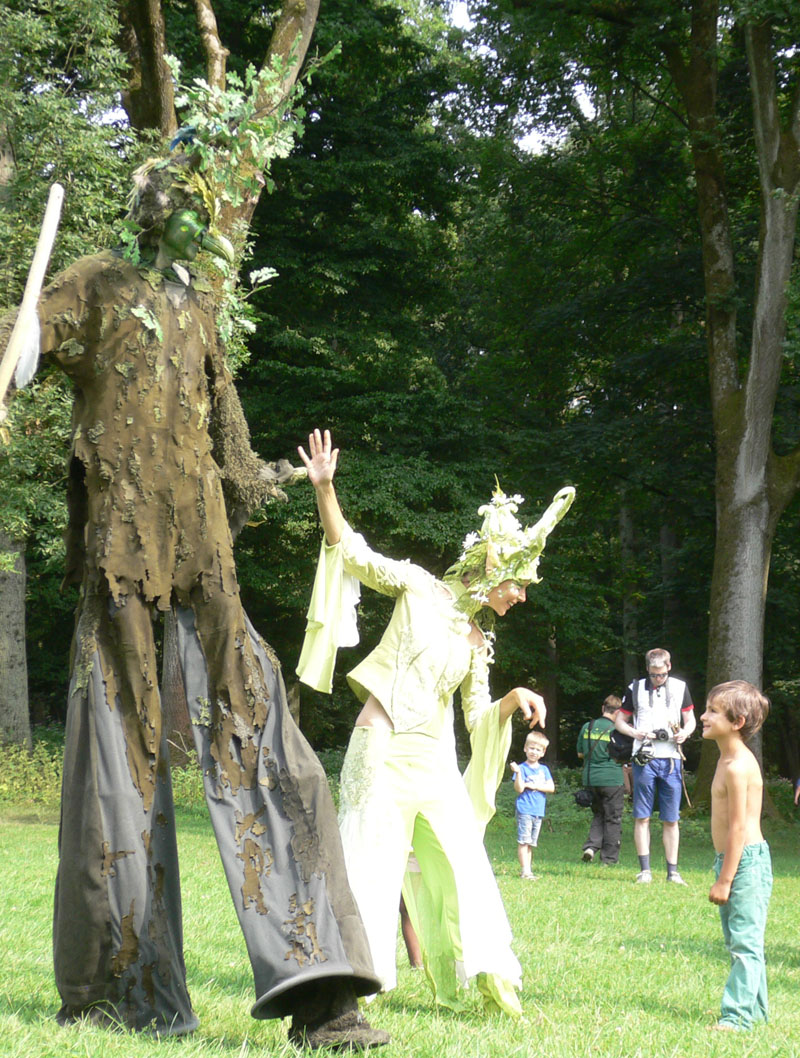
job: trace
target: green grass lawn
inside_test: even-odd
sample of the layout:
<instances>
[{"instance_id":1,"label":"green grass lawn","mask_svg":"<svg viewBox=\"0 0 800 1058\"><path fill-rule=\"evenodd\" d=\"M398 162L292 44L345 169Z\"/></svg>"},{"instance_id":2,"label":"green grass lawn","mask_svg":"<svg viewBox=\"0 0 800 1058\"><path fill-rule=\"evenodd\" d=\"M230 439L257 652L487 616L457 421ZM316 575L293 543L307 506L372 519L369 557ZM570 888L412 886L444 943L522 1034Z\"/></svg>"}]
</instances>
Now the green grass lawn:
<instances>
[{"instance_id":1,"label":"green grass lawn","mask_svg":"<svg viewBox=\"0 0 800 1058\"><path fill-rule=\"evenodd\" d=\"M527 1058L669 1058L673 1056L800 1056L800 949L797 827L784 823L768 833L774 856L775 882L767 935L771 1023L748 1035L709 1032L716 1017L727 968L717 910L707 901L712 857L706 821L691 820L683 827L681 869L690 889L665 885L659 827L654 823L654 883L636 887L630 818L626 818L620 866L608 869L579 862L588 815L573 807L567 791L550 799L550 821L543 830L535 866L541 880L527 883L518 878L514 826L504 797L502 813L490 825L487 842L506 905L524 975L522 1023L475 1013L458 1016L434 1009L423 974L411 971L399 946L399 988L369 1005L367 1017L394 1037L384 1054L442 1058ZM57 853L57 827L51 810L15 808L0 818L0 1053L11 1058L143 1056L295 1055L282 1022L255 1022L248 1017L252 986L247 959L208 822L196 811L181 811L179 821L187 975L201 1027L190 1039L161 1041L89 1028L60 1029L51 1018L59 1005L51 970L51 905Z\"/></svg>"}]
</instances>

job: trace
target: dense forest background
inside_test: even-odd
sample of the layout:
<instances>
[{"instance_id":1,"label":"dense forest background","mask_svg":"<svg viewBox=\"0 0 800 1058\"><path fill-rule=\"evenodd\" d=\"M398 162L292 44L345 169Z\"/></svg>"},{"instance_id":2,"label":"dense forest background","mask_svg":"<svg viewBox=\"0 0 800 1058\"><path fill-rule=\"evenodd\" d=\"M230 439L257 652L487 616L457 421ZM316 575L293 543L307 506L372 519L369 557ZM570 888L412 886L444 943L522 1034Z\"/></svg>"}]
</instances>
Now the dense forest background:
<instances>
[{"instance_id":1,"label":"dense forest background","mask_svg":"<svg viewBox=\"0 0 800 1058\"><path fill-rule=\"evenodd\" d=\"M549 704L550 758L573 763L576 730L643 668L644 650L663 645L701 705L714 659L708 630L719 486L708 346L708 279L698 204L698 146L685 89L663 38L693 33L703 3L528 3L524 0L322 0L311 51L331 56L304 86L304 132L290 156L275 163L251 227L252 269L274 267L278 276L248 299L254 328L237 381L257 450L267 459L290 458L313 426L329 426L342 452L338 482L345 514L376 548L443 573L498 481L527 498L520 515L532 522L561 485L574 484L578 500L549 541L529 601L499 625L493 681L498 694L521 682L537 687ZM83 252L115 243L134 164L153 149L154 135L133 127L119 102L130 87L122 27L135 4L105 0L7 0L0 15L4 46L0 62L0 298L7 309L18 303L49 182L58 178L66 187L65 212L51 274ZM63 722L74 596L59 591L69 395L61 379L44 371L0 427L0 542L7 568L0 587L7 601L26 573L26 649L32 720ZM800 18L789 4L722 4L715 20L715 90L735 285L718 300L736 308L733 330L739 361L747 361L764 236L745 22L771 27L779 112L790 116L798 94ZM283 661L287 683L293 682L320 537L311 488L293 485L288 500L256 513L236 543L245 609ZM774 703L762 750L767 768L793 777L799 770L800 498L788 489L782 515L774 519L763 641L763 687ZM800 287L795 264L790 273L771 430L773 453L789 457L800 440ZM277 4L215 0L214 9L231 71L261 62ZM356 702L340 675L330 698L301 690L301 725L317 749L345 744ZM184 78L204 76L205 64L192 2L162 0L168 49L181 60ZM388 615L388 600L364 594L359 647L340 653L341 674L374 643ZM687 750L694 766L701 752L695 739ZM787 122L797 154L800 126Z\"/></svg>"}]
</instances>

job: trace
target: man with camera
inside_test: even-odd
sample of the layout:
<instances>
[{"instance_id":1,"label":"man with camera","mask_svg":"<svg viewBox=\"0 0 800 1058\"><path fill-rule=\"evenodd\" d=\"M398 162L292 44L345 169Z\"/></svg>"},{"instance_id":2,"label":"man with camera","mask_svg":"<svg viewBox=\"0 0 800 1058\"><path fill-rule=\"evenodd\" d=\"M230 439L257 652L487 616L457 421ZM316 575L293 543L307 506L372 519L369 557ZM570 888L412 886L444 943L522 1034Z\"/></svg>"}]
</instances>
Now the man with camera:
<instances>
[{"instance_id":1,"label":"man with camera","mask_svg":"<svg viewBox=\"0 0 800 1058\"><path fill-rule=\"evenodd\" d=\"M616 729L633 739L633 795L634 841L640 867L636 883L649 883L653 880L650 865L650 820L657 791L667 869L667 882L686 885L678 871L679 829L679 814L682 789L682 745L695 729L696 723L691 695L685 682L669 675L671 664L669 651L655 647L645 654L647 678L634 680L626 690L621 707L614 721Z\"/></svg>"}]
</instances>

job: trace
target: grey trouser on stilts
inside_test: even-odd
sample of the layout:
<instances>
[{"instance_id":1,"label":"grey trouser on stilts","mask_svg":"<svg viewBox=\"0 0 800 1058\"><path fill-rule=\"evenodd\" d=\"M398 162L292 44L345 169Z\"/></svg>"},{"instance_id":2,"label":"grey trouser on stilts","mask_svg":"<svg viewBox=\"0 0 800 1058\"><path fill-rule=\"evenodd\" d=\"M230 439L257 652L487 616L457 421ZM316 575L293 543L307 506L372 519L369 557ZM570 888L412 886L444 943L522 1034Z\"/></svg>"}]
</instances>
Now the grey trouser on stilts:
<instances>
[{"instance_id":1,"label":"grey trouser on stilts","mask_svg":"<svg viewBox=\"0 0 800 1058\"><path fill-rule=\"evenodd\" d=\"M191 1031L199 1024L187 992L183 959L180 888L170 775L161 727L151 606L134 597L118 608L107 598L92 622L79 620L67 725L54 925L55 978L67 1015L99 1004L130 1028L174 1035ZM177 609L179 653L209 811L255 978L254 1017L279 1017L296 1011L295 987L324 978L347 979L357 996L377 990L366 938L346 877L334 808L322 768L290 716L281 674L241 609L238 597L219 594Z\"/></svg>"}]
</instances>

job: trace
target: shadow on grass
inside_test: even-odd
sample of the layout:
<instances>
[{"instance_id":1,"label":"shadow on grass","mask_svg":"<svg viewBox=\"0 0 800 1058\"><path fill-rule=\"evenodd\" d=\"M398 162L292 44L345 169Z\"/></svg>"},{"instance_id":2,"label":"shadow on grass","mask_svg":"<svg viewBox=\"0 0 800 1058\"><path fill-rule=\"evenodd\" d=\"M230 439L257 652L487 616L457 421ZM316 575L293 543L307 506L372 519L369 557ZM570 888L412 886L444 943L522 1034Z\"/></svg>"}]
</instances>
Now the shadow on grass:
<instances>
[{"instance_id":1,"label":"shadow on grass","mask_svg":"<svg viewBox=\"0 0 800 1058\"><path fill-rule=\"evenodd\" d=\"M49 825L58 826L60 815L59 805L44 805L40 807L28 804L19 806L6 804L0 804L0 824L28 826L33 825Z\"/></svg>"}]
</instances>

